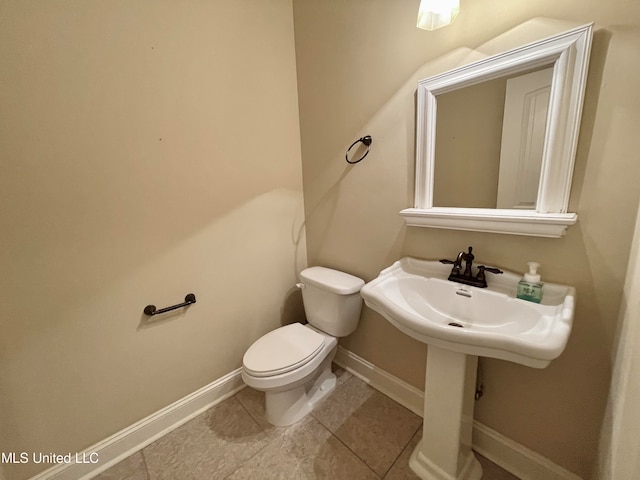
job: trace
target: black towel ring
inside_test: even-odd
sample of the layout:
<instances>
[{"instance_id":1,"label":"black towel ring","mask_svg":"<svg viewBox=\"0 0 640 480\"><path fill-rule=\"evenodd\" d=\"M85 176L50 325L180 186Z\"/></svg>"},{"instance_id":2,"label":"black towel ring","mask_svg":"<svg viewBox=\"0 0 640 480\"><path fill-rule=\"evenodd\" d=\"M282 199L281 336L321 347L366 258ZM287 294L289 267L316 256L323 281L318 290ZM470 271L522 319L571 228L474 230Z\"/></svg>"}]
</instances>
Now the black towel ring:
<instances>
[{"instance_id":1,"label":"black towel ring","mask_svg":"<svg viewBox=\"0 0 640 480\"><path fill-rule=\"evenodd\" d=\"M372 137L369 135L362 137L351 144L345 155L346 162L350 164L355 164L363 160L368 154L370 150L370 146L372 143ZM367 148L365 153L359 159L355 160L349 160L349 153L354 146L360 142L364 144Z\"/></svg>"}]
</instances>

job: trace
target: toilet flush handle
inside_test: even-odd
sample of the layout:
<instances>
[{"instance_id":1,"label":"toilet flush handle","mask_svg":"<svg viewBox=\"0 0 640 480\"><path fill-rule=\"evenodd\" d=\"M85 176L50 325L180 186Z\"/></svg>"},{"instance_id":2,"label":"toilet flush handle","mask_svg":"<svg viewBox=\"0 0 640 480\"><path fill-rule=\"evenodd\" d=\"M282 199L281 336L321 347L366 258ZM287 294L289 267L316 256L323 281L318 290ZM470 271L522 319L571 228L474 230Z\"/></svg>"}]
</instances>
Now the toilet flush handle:
<instances>
[{"instance_id":1,"label":"toilet flush handle","mask_svg":"<svg viewBox=\"0 0 640 480\"><path fill-rule=\"evenodd\" d=\"M304 289L305 288L305 284L301 283L296 283L296 287L300 289Z\"/></svg>"}]
</instances>

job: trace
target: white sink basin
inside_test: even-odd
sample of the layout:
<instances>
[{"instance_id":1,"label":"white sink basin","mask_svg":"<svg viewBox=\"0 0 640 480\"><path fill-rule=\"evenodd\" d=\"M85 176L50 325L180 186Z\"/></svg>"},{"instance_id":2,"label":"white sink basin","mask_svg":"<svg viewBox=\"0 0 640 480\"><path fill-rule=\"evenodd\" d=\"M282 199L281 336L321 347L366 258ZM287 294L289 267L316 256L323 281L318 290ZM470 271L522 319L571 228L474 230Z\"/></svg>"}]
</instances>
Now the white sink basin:
<instances>
[{"instance_id":1,"label":"white sink basin","mask_svg":"<svg viewBox=\"0 0 640 480\"><path fill-rule=\"evenodd\" d=\"M537 304L516 298L517 285L522 276L507 271L500 275L487 274L488 289L469 286L446 280L452 268L437 261L428 261L405 257L381 272L378 277L364 286L360 292L367 306L378 312L400 330L417 340L459 353L502 359L537 368L544 368L564 350L571 330L574 311L575 291L573 287L548 283L544 284L542 304Z\"/></svg>"}]
</instances>

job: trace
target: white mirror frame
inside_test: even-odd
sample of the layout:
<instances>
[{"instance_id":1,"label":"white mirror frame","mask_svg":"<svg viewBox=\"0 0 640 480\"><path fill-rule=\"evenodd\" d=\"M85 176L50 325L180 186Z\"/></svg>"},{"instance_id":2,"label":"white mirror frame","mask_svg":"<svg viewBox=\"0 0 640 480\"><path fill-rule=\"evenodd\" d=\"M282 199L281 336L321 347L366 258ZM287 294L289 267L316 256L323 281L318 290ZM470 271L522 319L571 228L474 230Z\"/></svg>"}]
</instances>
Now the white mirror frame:
<instances>
[{"instance_id":1,"label":"white mirror frame","mask_svg":"<svg viewBox=\"0 0 640 480\"><path fill-rule=\"evenodd\" d=\"M533 43L497 54L418 82L417 97L415 207L402 210L400 214L404 217L407 225L462 230L550 237L563 237L568 227L577 221L577 213L567 213L591 44L593 22ZM437 95L486 81L550 64L554 65L538 195L535 210L433 207Z\"/></svg>"}]
</instances>

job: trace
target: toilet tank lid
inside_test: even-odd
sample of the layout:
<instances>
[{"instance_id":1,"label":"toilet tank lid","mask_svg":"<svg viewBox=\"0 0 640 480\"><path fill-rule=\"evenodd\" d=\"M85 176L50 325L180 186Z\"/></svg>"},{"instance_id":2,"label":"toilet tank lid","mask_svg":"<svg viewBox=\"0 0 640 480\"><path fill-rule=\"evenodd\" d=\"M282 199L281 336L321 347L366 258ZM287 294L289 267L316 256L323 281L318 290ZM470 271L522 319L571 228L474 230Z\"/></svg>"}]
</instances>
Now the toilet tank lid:
<instances>
[{"instance_id":1,"label":"toilet tank lid","mask_svg":"<svg viewBox=\"0 0 640 480\"><path fill-rule=\"evenodd\" d=\"M364 280L350 274L329 268L319 266L315 266L303 270L300 274L302 281L314 286L324 289L330 292L343 295L347 295L357 293L364 285Z\"/></svg>"}]
</instances>

